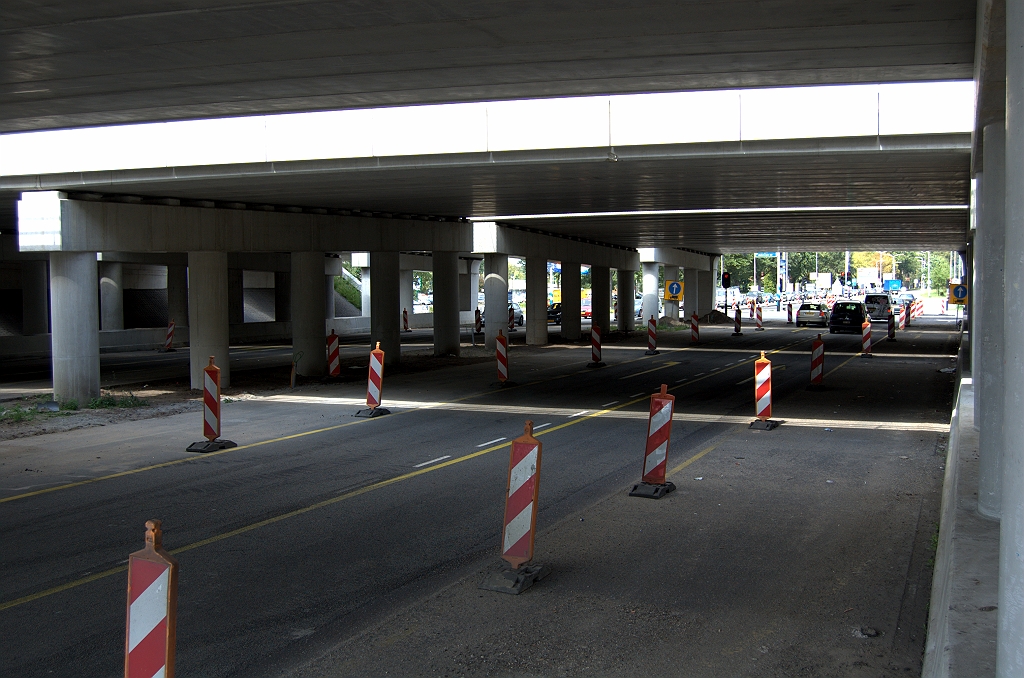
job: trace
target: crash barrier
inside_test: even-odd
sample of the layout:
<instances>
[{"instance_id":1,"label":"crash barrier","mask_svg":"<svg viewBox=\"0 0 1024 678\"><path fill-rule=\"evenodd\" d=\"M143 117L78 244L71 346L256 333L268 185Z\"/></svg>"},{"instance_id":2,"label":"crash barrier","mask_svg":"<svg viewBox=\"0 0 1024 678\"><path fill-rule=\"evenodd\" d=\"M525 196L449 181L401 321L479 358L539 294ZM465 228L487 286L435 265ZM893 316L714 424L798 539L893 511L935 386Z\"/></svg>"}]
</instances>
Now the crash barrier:
<instances>
[{"instance_id":1,"label":"crash barrier","mask_svg":"<svg viewBox=\"0 0 1024 678\"><path fill-rule=\"evenodd\" d=\"M793 304L788 302L787 307L787 324L793 324Z\"/></svg>"},{"instance_id":2,"label":"crash barrier","mask_svg":"<svg viewBox=\"0 0 1024 678\"><path fill-rule=\"evenodd\" d=\"M757 305L756 310L756 324L755 331L764 331L763 325L762 316L762 309L761 305Z\"/></svg>"},{"instance_id":3,"label":"crash barrier","mask_svg":"<svg viewBox=\"0 0 1024 678\"><path fill-rule=\"evenodd\" d=\"M167 328L164 347L164 352L169 352L173 350L172 347L174 335L175 327L175 323L173 319L169 321Z\"/></svg>"},{"instance_id":4,"label":"crash barrier","mask_svg":"<svg viewBox=\"0 0 1024 678\"><path fill-rule=\"evenodd\" d=\"M691 343L699 343L699 316L695 311L691 316L691 320L690 324L691 328Z\"/></svg>"},{"instance_id":5,"label":"crash barrier","mask_svg":"<svg viewBox=\"0 0 1024 678\"><path fill-rule=\"evenodd\" d=\"M175 661L177 590L178 578L178 561L162 548L161 520L150 520L146 522L145 548L129 555L125 656L124 660L125 678L150 678L156 676L173 678Z\"/></svg>"},{"instance_id":6,"label":"crash barrier","mask_svg":"<svg viewBox=\"0 0 1024 678\"><path fill-rule=\"evenodd\" d=\"M504 383L508 380L508 348L507 339L500 329L496 338L496 355L497 371L499 382Z\"/></svg>"},{"instance_id":7,"label":"crash barrier","mask_svg":"<svg viewBox=\"0 0 1024 678\"><path fill-rule=\"evenodd\" d=\"M896 341L896 324L895 315L891 307L888 312L887 321L887 341Z\"/></svg>"},{"instance_id":8,"label":"crash barrier","mask_svg":"<svg viewBox=\"0 0 1024 678\"><path fill-rule=\"evenodd\" d=\"M512 441L505 497L505 507L501 543L501 557L511 569L493 573L481 584L480 588L514 594L521 593L550 572L550 568L541 564L531 564L534 553L542 451L542 443L533 436L533 422L528 420L524 427L524 434Z\"/></svg>"},{"instance_id":9,"label":"crash barrier","mask_svg":"<svg viewBox=\"0 0 1024 678\"><path fill-rule=\"evenodd\" d=\"M381 407L382 400L383 366L385 352L380 349L380 342L378 341L375 348L370 353L368 372L367 393L366 401L367 409L357 411L354 416L374 417L389 414L391 410Z\"/></svg>"},{"instance_id":10,"label":"crash barrier","mask_svg":"<svg viewBox=\"0 0 1024 678\"><path fill-rule=\"evenodd\" d=\"M633 487L630 496L658 499L675 489L674 484L666 481L667 457L674 411L675 397L667 393L667 384L662 384L659 392L652 395L651 399L648 428L641 482Z\"/></svg>"},{"instance_id":11,"label":"crash barrier","mask_svg":"<svg viewBox=\"0 0 1024 678\"><path fill-rule=\"evenodd\" d=\"M409 326L408 317L408 310L403 308L402 316L403 318L403 332L412 332Z\"/></svg>"},{"instance_id":12,"label":"crash barrier","mask_svg":"<svg viewBox=\"0 0 1024 678\"><path fill-rule=\"evenodd\" d=\"M592 358L592 362L587 365L589 367L597 367L606 365L602 361L601 331L599 325L593 324L591 332Z\"/></svg>"},{"instance_id":13,"label":"crash barrier","mask_svg":"<svg viewBox=\"0 0 1024 678\"><path fill-rule=\"evenodd\" d=\"M215 356L209 356L209 365L203 369L204 376L203 395L203 435L208 440L192 443L186 449L187 451L205 453L237 446L234 442L220 439L221 431L221 405L220 368L215 365Z\"/></svg>"},{"instance_id":14,"label":"crash barrier","mask_svg":"<svg viewBox=\"0 0 1024 678\"><path fill-rule=\"evenodd\" d=\"M340 376L340 352L339 337L332 328L331 334L326 337L328 366L329 376L336 377Z\"/></svg>"},{"instance_id":15,"label":"crash barrier","mask_svg":"<svg viewBox=\"0 0 1024 678\"><path fill-rule=\"evenodd\" d=\"M906 307L902 305L899 308L899 314L898 325L900 331L905 331L906 327Z\"/></svg>"},{"instance_id":16,"label":"crash barrier","mask_svg":"<svg viewBox=\"0 0 1024 678\"><path fill-rule=\"evenodd\" d=\"M862 353L870 356L872 343L871 338L871 321L866 319L862 324Z\"/></svg>"},{"instance_id":17,"label":"crash barrier","mask_svg":"<svg viewBox=\"0 0 1024 678\"><path fill-rule=\"evenodd\" d=\"M738 306L737 307L734 314L734 331L732 336L742 336L742 331L741 312Z\"/></svg>"},{"instance_id":18,"label":"crash barrier","mask_svg":"<svg viewBox=\"0 0 1024 678\"><path fill-rule=\"evenodd\" d=\"M655 355L659 354L657 347L657 330L656 321L653 315L649 319L647 324L648 348L644 355Z\"/></svg>"},{"instance_id":19,"label":"crash barrier","mask_svg":"<svg viewBox=\"0 0 1024 678\"><path fill-rule=\"evenodd\" d=\"M824 343L822 339L822 335L819 333L817 339L812 342L811 355L811 360L810 383L816 385L821 385L823 381L824 351Z\"/></svg>"}]
</instances>

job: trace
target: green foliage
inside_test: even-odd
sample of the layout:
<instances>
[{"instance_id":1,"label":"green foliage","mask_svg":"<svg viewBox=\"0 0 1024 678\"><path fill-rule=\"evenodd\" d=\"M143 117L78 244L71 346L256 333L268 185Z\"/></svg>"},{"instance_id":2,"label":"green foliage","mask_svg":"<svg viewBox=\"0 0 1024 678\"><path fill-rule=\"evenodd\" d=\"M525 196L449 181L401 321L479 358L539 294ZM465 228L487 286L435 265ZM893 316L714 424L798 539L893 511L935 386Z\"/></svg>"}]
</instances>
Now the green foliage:
<instances>
[{"instance_id":1,"label":"green foliage","mask_svg":"<svg viewBox=\"0 0 1024 678\"><path fill-rule=\"evenodd\" d=\"M0 408L0 422L11 422L16 423L24 421L31 421L37 413L33 410L16 405L9 408Z\"/></svg>"},{"instance_id":2,"label":"green foliage","mask_svg":"<svg viewBox=\"0 0 1024 678\"><path fill-rule=\"evenodd\" d=\"M60 410L71 411L78 410L79 406L77 399L67 399L69 400L62 401L59 406Z\"/></svg>"},{"instance_id":3,"label":"green foliage","mask_svg":"<svg viewBox=\"0 0 1024 678\"><path fill-rule=\"evenodd\" d=\"M362 297L361 290L358 289L343 276L334 276L334 288L341 296L358 309L361 309Z\"/></svg>"},{"instance_id":4,"label":"green foliage","mask_svg":"<svg viewBox=\"0 0 1024 678\"><path fill-rule=\"evenodd\" d=\"M931 287L938 290L944 294L950 278L949 259L949 252L931 252L931 273L930 277L931 283Z\"/></svg>"},{"instance_id":5,"label":"green foliage","mask_svg":"<svg viewBox=\"0 0 1024 678\"><path fill-rule=\"evenodd\" d=\"M415 292L428 294L432 291L433 283L433 273L429 271L413 271L413 287Z\"/></svg>"},{"instance_id":6,"label":"green foliage","mask_svg":"<svg viewBox=\"0 0 1024 678\"><path fill-rule=\"evenodd\" d=\"M122 408L132 408L148 406L148 402L139 398L133 394L129 393L128 395L117 396L108 394L89 400L88 409Z\"/></svg>"}]
</instances>

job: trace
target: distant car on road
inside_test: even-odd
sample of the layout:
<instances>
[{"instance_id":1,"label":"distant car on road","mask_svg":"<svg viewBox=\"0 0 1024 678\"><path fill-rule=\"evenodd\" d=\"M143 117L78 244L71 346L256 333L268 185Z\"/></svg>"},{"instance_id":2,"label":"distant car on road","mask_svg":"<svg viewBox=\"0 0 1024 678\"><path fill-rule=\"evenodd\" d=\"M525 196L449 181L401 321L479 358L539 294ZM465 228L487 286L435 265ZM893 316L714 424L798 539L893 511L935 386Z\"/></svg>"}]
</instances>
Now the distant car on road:
<instances>
[{"instance_id":1,"label":"distant car on road","mask_svg":"<svg viewBox=\"0 0 1024 678\"><path fill-rule=\"evenodd\" d=\"M562 320L562 306L560 302L556 302L547 307L547 322L560 325Z\"/></svg>"},{"instance_id":2,"label":"distant car on road","mask_svg":"<svg viewBox=\"0 0 1024 678\"><path fill-rule=\"evenodd\" d=\"M514 312L514 323L519 326L524 325L524 315L520 304L516 303L509 303L508 308ZM481 326L485 326L485 315L486 311L481 313ZM507 321L507 315L506 317L506 323Z\"/></svg>"},{"instance_id":3,"label":"distant car on road","mask_svg":"<svg viewBox=\"0 0 1024 678\"><path fill-rule=\"evenodd\" d=\"M891 304L889 295L882 293L866 294L863 302L867 310L869 317L874 320L883 320L887 319Z\"/></svg>"},{"instance_id":4,"label":"distant car on road","mask_svg":"<svg viewBox=\"0 0 1024 678\"><path fill-rule=\"evenodd\" d=\"M796 326L816 324L826 328L829 324L831 314L827 305L822 303L803 303L798 310L796 320Z\"/></svg>"},{"instance_id":5,"label":"distant car on road","mask_svg":"<svg viewBox=\"0 0 1024 678\"><path fill-rule=\"evenodd\" d=\"M901 305L908 306L912 305L916 299L915 295L911 293L907 292L900 295L897 299L897 303Z\"/></svg>"},{"instance_id":6,"label":"distant car on road","mask_svg":"<svg viewBox=\"0 0 1024 678\"><path fill-rule=\"evenodd\" d=\"M829 333L851 332L859 334L864 321L870 317L865 302L841 301L835 303L832 310L829 326Z\"/></svg>"}]
</instances>

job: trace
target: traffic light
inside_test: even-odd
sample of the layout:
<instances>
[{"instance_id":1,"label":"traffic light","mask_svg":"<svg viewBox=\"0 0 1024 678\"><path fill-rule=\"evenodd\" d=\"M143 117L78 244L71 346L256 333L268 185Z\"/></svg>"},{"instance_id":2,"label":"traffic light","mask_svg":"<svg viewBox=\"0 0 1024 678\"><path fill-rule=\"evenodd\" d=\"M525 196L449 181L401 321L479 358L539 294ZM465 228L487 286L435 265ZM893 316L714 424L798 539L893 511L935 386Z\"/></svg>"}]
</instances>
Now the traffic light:
<instances>
[{"instance_id":1,"label":"traffic light","mask_svg":"<svg viewBox=\"0 0 1024 678\"><path fill-rule=\"evenodd\" d=\"M731 285L730 273L726 272L722 272L722 288L729 288Z\"/></svg>"}]
</instances>

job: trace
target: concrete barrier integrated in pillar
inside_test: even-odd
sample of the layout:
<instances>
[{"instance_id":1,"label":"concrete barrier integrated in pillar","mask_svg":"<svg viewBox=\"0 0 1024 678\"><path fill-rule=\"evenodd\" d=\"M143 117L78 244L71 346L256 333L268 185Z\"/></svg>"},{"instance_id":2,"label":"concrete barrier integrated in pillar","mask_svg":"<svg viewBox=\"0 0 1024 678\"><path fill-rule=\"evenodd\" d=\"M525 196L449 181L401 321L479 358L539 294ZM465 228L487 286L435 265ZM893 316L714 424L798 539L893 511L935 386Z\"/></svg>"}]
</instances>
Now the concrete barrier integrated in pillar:
<instances>
[{"instance_id":1,"label":"concrete barrier integrated in pillar","mask_svg":"<svg viewBox=\"0 0 1024 678\"><path fill-rule=\"evenodd\" d=\"M600 327L602 335L606 337L610 331L610 311L611 301L610 278L610 268L605 266L591 266L592 295L592 323Z\"/></svg>"},{"instance_id":2,"label":"concrete barrier integrated in pillar","mask_svg":"<svg viewBox=\"0 0 1024 678\"><path fill-rule=\"evenodd\" d=\"M90 252L51 252L50 257L50 276L52 343L52 366L55 399L62 402L75 400L81 408L86 406L91 398L98 397L100 393L98 281L96 253Z\"/></svg>"},{"instance_id":3,"label":"concrete barrier integrated in pillar","mask_svg":"<svg viewBox=\"0 0 1024 678\"><path fill-rule=\"evenodd\" d=\"M119 262L100 261L99 268L100 330L124 330L123 302L123 265Z\"/></svg>"},{"instance_id":4,"label":"concrete barrier integrated in pillar","mask_svg":"<svg viewBox=\"0 0 1024 678\"><path fill-rule=\"evenodd\" d=\"M616 310L618 329L623 332L633 331L635 326L635 284L634 271L630 270L618 269L617 274L617 291Z\"/></svg>"},{"instance_id":5,"label":"concrete barrier integrated in pillar","mask_svg":"<svg viewBox=\"0 0 1024 678\"><path fill-rule=\"evenodd\" d=\"M324 314L325 307L324 254L320 252L291 252L291 320L293 354L297 356L301 355L296 364L296 373L303 376L323 376L326 372L326 354L324 350L325 323Z\"/></svg>"},{"instance_id":6,"label":"concrete barrier integrated in pillar","mask_svg":"<svg viewBox=\"0 0 1024 678\"><path fill-rule=\"evenodd\" d=\"M371 347L380 341L380 347L385 353L385 364L397 364L400 360L401 313L400 270L400 256L398 252L370 252L370 266L373 272L373 289L370 300L371 316Z\"/></svg>"},{"instance_id":7,"label":"concrete barrier integrated in pillar","mask_svg":"<svg viewBox=\"0 0 1024 678\"><path fill-rule=\"evenodd\" d=\"M449 251L434 251L432 255L433 279L433 305L434 355L438 356L449 355L460 356L460 335L459 314L461 302L459 285L460 281L458 252Z\"/></svg>"},{"instance_id":8,"label":"concrete barrier integrated in pillar","mask_svg":"<svg viewBox=\"0 0 1024 678\"><path fill-rule=\"evenodd\" d=\"M581 264L577 262L563 262L561 264L561 335L565 341L579 341L581 337Z\"/></svg>"},{"instance_id":9,"label":"concrete barrier integrated in pillar","mask_svg":"<svg viewBox=\"0 0 1024 678\"><path fill-rule=\"evenodd\" d=\"M48 265L45 259L38 260L22 261L21 268L23 318L22 333L27 336L49 333L49 282Z\"/></svg>"},{"instance_id":10,"label":"concrete barrier integrated in pillar","mask_svg":"<svg viewBox=\"0 0 1024 678\"><path fill-rule=\"evenodd\" d=\"M547 315L547 259L539 257L526 257L526 344L531 345L544 345L548 343Z\"/></svg>"},{"instance_id":11,"label":"concrete barrier integrated in pillar","mask_svg":"<svg viewBox=\"0 0 1024 678\"><path fill-rule=\"evenodd\" d=\"M485 347L494 351L496 345L496 338L499 330L505 327L507 317L508 299L508 257L504 254L486 254L485 259L485 279L484 283L485 301Z\"/></svg>"},{"instance_id":12,"label":"concrete barrier integrated in pillar","mask_svg":"<svg viewBox=\"0 0 1024 678\"><path fill-rule=\"evenodd\" d=\"M214 357L215 362L221 369L221 386L226 389L230 384L228 301L228 279L227 252L188 252L189 283L188 292L190 359L190 380L192 389L202 389L204 382L204 370L208 365L210 356Z\"/></svg>"}]
</instances>

